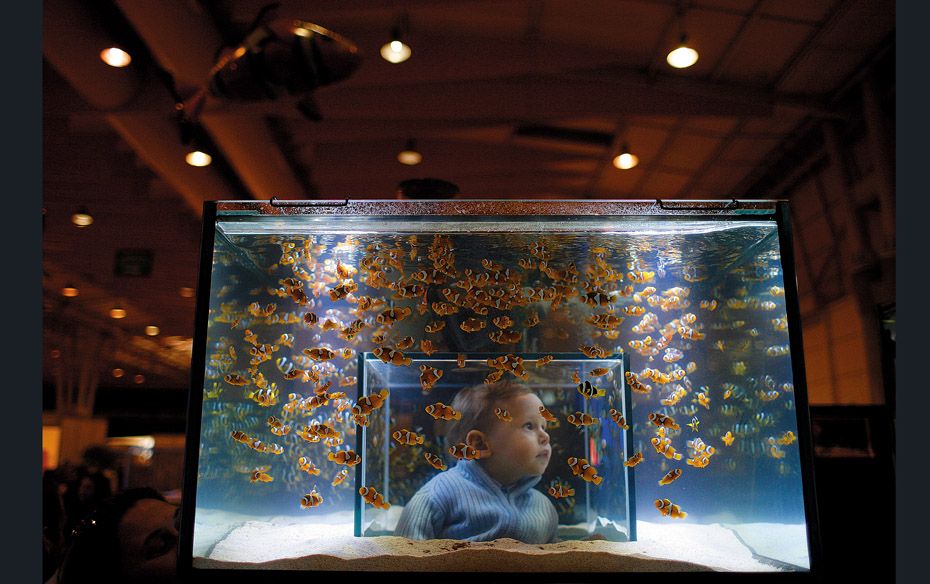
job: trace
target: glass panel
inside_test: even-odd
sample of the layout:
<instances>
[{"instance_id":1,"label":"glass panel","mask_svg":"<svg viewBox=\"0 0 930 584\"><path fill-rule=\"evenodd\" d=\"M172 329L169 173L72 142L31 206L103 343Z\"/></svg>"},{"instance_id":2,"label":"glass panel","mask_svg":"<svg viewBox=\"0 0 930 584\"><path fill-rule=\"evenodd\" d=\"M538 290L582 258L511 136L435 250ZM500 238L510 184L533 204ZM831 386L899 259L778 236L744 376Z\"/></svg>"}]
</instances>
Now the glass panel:
<instances>
[{"instance_id":1,"label":"glass panel","mask_svg":"<svg viewBox=\"0 0 930 584\"><path fill-rule=\"evenodd\" d=\"M454 469L441 424L425 415L426 404L450 404L460 387L481 383L492 371L488 358L522 357L529 387L558 420L548 425L552 456L536 488L557 511L560 539L595 538L611 554L638 554L722 570L751 571L806 570L809 564L783 275L775 222L763 219L672 217L472 217L252 216L244 213L219 220L214 241L193 558L233 564L342 553L364 539L385 546L411 496L434 476ZM353 413L360 397L388 388L390 397L360 425ZM427 396L422 393L420 365L444 371ZM567 458L584 458L603 480L597 485ZM391 436L401 429L423 437L423 444L401 445ZM372 487L391 507L375 507L358 493ZM582 397L577 386L587 380L606 394ZM571 496L551 497L552 480L576 491ZM422 456L426 451L440 456L448 470L438 471ZM385 364L374 352L398 350L397 365ZM590 425L577 428L568 421L576 412L590 416ZM622 431L608 410L617 409L631 429ZM550 354L554 359L539 368L534 360ZM318 569L326 565L312 559L301 566ZM466 354L465 368L456 366L459 353Z\"/></svg>"}]
</instances>

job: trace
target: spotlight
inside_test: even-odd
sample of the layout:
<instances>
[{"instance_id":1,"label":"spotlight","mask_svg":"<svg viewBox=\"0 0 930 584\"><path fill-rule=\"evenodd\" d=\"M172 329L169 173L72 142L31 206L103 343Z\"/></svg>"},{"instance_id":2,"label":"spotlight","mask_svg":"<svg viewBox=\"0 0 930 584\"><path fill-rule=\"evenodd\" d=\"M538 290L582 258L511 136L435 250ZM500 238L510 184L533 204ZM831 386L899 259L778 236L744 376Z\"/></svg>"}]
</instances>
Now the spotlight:
<instances>
[{"instance_id":1,"label":"spotlight","mask_svg":"<svg viewBox=\"0 0 930 584\"><path fill-rule=\"evenodd\" d=\"M212 160L212 156L201 150L192 150L185 155L185 162L191 166L198 167L205 167L211 164Z\"/></svg>"},{"instance_id":2,"label":"spotlight","mask_svg":"<svg viewBox=\"0 0 930 584\"><path fill-rule=\"evenodd\" d=\"M406 143L404 148L397 156L398 161L403 164L412 166L419 164L422 160L422 155L416 148L416 141L411 138Z\"/></svg>"},{"instance_id":3,"label":"spotlight","mask_svg":"<svg viewBox=\"0 0 930 584\"><path fill-rule=\"evenodd\" d=\"M623 144L618 155L613 160L613 165L617 168L623 170L631 169L638 165L639 160L638 157L630 153L627 145Z\"/></svg>"},{"instance_id":4,"label":"spotlight","mask_svg":"<svg viewBox=\"0 0 930 584\"><path fill-rule=\"evenodd\" d=\"M125 67L130 64L132 59L129 53L118 47L110 47L101 51L100 56L101 60L112 67L119 68Z\"/></svg>"},{"instance_id":5,"label":"spotlight","mask_svg":"<svg viewBox=\"0 0 930 584\"><path fill-rule=\"evenodd\" d=\"M74 225L80 228L86 227L92 224L94 220L87 209L83 207L81 207L72 215L71 220Z\"/></svg>"},{"instance_id":6,"label":"spotlight","mask_svg":"<svg viewBox=\"0 0 930 584\"><path fill-rule=\"evenodd\" d=\"M398 19L391 32L391 40L380 48L380 55L387 61L393 64L401 63L409 59L412 52L410 47L401 40L409 27L409 22L406 15L402 15Z\"/></svg>"},{"instance_id":7,"label":"spotlight","mask_svg":"<svg viewBox=\"0 0 930 584\"><path fill-rule=\"evenodd\" d=\"M698 54L696 50L687 45L687 36L682 34L679 46L668 53L667 57L667 61L670 66L681 69L689 67L695 64L698 59Z\"/></svg>"}]
</instances>

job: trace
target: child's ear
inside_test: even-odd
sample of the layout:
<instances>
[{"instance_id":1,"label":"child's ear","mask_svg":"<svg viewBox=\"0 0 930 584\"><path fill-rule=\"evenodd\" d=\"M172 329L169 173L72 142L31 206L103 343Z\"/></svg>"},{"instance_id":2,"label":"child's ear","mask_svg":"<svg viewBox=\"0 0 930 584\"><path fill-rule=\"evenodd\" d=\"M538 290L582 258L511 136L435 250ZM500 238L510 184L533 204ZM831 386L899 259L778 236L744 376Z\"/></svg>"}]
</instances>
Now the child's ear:
<instances>
[{"instance_id":1,"label":"child's ear","mask_svg":"<svg viewBox=\"0 0 930 584\"><path fill-rule=\"evenodd\" d=\"M479 453L482 459L490 457L492 453L488 442L484 433L478 430L470 430L466 436L465 441L466 444L476 449Z\"/></svg>"}]
</instances>

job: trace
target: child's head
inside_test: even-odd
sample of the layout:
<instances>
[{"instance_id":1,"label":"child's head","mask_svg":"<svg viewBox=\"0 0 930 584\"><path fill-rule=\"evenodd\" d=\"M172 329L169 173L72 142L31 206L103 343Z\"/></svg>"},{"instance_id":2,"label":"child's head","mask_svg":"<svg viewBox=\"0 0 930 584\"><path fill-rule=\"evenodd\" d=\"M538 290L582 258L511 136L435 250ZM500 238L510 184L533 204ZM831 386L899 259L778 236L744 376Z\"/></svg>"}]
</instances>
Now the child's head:
<instances>
[{"instance_id":1,"label":"child's head","mask_svg":"<svg viewBox=\"0 0 930 584\"><path fill-rule=\"evenodd\" d=\"M462 418L451 424L447 436L451 445L464 442L482 453L479 462L488 474L503 485L509 485L526 476L543 474L552 455L545 420L540 412L541 400L526 386L515 382L505 381L491 385L478 385L464 388L454 398L452 408L462 413ZM494 413L497 408L508 411L512 421L503 421Z\"/></svg>"}]
</instances>

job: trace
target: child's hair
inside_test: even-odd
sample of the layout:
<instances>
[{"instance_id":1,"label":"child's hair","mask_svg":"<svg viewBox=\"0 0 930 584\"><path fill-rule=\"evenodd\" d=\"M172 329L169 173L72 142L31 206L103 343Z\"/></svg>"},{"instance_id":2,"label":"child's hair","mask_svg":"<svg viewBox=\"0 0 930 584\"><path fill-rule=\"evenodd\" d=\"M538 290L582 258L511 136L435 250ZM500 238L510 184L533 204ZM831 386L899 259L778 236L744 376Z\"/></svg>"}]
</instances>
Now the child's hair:
<instances>
[{"instance_id":1,"label":"child's hair","mask_svg":"<svg viewBox=\"0 0 930 584\"><path fill-rule=\"evenodd\" d=\"M494 410L498 402L522 395L532 393L531 387L508 380L490 385L482 384L465 387L456 394L451 405L453 409L461 413L461 419L451 421L446 434L449 444L454 445L465 441L467 434L472 430L478 430L486 432L495 417Z\"/></svg>"}]
</instances>

